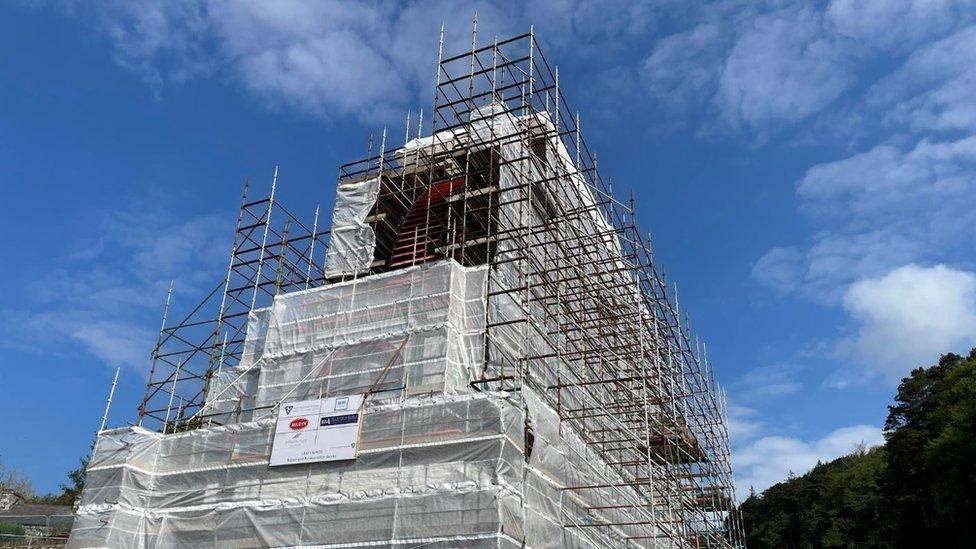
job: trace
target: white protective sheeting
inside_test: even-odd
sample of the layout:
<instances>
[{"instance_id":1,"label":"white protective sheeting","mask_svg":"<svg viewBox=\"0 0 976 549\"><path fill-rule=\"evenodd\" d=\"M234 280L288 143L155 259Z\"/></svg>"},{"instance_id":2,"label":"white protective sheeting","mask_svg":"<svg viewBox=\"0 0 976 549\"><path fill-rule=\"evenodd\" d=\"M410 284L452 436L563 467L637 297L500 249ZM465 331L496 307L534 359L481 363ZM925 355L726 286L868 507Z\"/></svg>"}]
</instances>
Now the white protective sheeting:
<instances>
[{"instance_id":1,"label":"white protective sheeting","mask_svg":"<svg viewBox=\"0 0 976 549\"><path fill-rule=\"evenodd\" d=\"M224 368L211 381L204 415L219 423L248 420L262 416L261 409L277 405L282 399L299 400L366 392L371 386L380 391L379 399L386 396L385 391L403 391L406 396L447 392L452 394L469 390L469 383L482 370L486 267L465 268L452 261L442 261L277 297L272 307L251 313L243 360L236 368ZM257 407L256 415L246 411Z\"/></svg>"},{"instance_id":2,"label":"white protective sheeting","mask_svg":"<svg viewBox=\"0 0 976 549\"><path fill-rule=\"evenodd\" d=\"M222 545L237 547L316 545L366 545L380 541L425 539L451 547L451 540L485 541L485 546L497 547L504 531L519 531L506 508L518 508L518 496L503 487L518 483L522 422L512 405L495 395L475 395L467 397L427 398L410 406L375 406L364 414L360 456L356 460L268 468L273 423L269 420L208 428L163 436L136 428L102 432L89 468L89 478L70 543L75 547L189 547Z\"/></svg>"},{"instance_id":3,"label":"white protective sheeting","mask_svg":"<svg viewBox=\"0 0 976 549\"><path fill-rule=\"evenodd\" d=\"M361 454L355 461L319 463L269 468L268 459L273 431L273 420L205 428L165 436L133 428L102 432L89 467L89 477L70 542L71 547L271 547L294 546L356 547L382 545L498 546L561 547L611 547L619 545L627 531L563 526L607 521L607 513L619 513L638 523L642 517L636 493L624 488L589 489L582 493L562 490L582 482L594 485L620 483L619 477L607 476L608 467L569 432L560 432L555 412L530 390L525 392L535 443L525 449L525 418L516 397L488 394L414 399L410 405L375 405L364 414ZM639 508L590 512L593 505L618 507L631 502Z\"/></svg>"},{"instance_id":4,"label":"white protective sheeting","mask_svg":"<svg viewBox=\"0 0 976 549\"><path fill-rule=\"evenodd\" d=\"M375 232L366 220L378 197L381 180L377 177L365 181L343 182L338 185L333 213L329 244L326 252L325 267L326 277L331 278L365 273L369 271L373 258L375 246Z\"/></svg>"},{"instance_id":5,"label":"white protective sheeting","mask_svg":"<svg viewBox=\"0 0 976 549\"><path fill-rule=\"evenodd\" d=\"M598 528L579 526L601 522L634 523L634 533L647 518L646 505L572 430L560 429L556 413L528 386L520 393L478 393L467 384L479 376L486 300L484 268L464 268L450 260L278 297L272 307L252 314L246 357L239 367L222 369L209 391L220 412L208 419L227 423L164 436L135 427L100 433L69 546L74 547L364 547L368 546L445 547L620 547L628 527ZM364 411L358 458L348 461L269 467L276 402L361 391L375 381L385 364L391 364L382 384L386 392L371 396ZM235 413L245 402L259 409L245 417ZM526 430L534 432L534 442L526 447ZM566 490L581 485L610 487Z\"/></svg>"}]
</instances>

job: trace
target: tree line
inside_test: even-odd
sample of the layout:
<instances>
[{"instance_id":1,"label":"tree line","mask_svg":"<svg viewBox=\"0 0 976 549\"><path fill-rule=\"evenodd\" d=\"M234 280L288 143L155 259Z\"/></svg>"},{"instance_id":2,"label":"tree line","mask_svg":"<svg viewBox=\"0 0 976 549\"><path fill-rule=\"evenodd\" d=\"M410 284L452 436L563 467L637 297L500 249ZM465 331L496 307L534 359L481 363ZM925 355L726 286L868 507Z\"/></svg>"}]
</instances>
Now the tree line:
<instances>
[{"instance_id":1,"label":"tree line","mask_svg":"<svg viewBox=\"0 0 976 549\"><path fill-rule=\"evenodd\" d=\"M6 467L0 459L0 490L11 491L23 498L26 503L36 504L63 505L73 506L76 500L80 496L84 486L87 467L90 457L80 458L80 466L67 473L67 483L60 484L58 492L39 495L35 492L34 487L26 477L13 469Z\"/></svg>"},{"instance_id":2,"label":"tree line","mask_svg":"<svg viewBox=\"0 0 976 549\"><path fill-rule=\"evenodd\" d=\"M965 357L950 353L942 356L936 365L914 370L899 383L884 426L885 444L872 449L863 448L828 463L820 463L805 475L792 477L758 494L752 492L740 507L745 523L747 544L750 549L836 547L918 548L937 547L976 547L976 347Z\"/></svg>"}]
</instances>

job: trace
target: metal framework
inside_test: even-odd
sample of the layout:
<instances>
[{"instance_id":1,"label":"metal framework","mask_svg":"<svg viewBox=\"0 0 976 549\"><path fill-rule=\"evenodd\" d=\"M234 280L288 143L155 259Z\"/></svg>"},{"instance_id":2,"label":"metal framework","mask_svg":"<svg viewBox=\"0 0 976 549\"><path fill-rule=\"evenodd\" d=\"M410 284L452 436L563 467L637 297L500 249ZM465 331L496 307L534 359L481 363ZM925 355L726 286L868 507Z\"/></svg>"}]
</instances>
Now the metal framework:
<instances>
[{"instance_id":1,"label":"metal framework","mask_svg":"<svg viewBox=\"0 0 976 549\"><path fill-rule=\"evenodd\" d=\"M276 166L272 179L270 196L249 202L250 183L245 180L226 276L187 314L174 324L167 324L173 290L171 286L164 308L162 326L151 356L152 364L146 391L138 410L138 424L164 433L189 428L188 421L202 407L210 379L219 368L238 364L243 352L249 311L268 306L275 295L325 284L323 266L312 259L325 249L329 230L318 230L319 210L316 206L311 229L275 199L278 171Z\"/></svg>"},{"instance_id":2,"label":"metal framework","mask_svg":"<svg viewBox=\"0 0 976 549\"><path fill-rule=\"evenodd\" d=\"M377 151L371 141L367 158L340 167L340 186L379 179L379 195L366 221L375 233L374 257L367 269L328 277L323 260L330 232L319 229L318 208L310 228L276 201L277 168L268 198L249 202L245 186L226 278L195 308L175 325L167 325L168 299L139 423L166 432L189 429L213 419L201 413L209 381L217 370L240 361L249 311L268 305L277 294L447 258L465 265L489 265L483 370L471 386L477 390L519 392L525 385L544 395L566 427L578 432L640 499L589 510L594 520L564 526L612 531L629 546L744 547L742 520L736 509L725 399L698 339L692 335L686 314L679 309L677 290L654 263L650 243L637 229L634 199L618 200L580 132L580 115L571 110L559 88L559 73L541 52L533 31L478 47L476 20L469 51L445 58L442 30L434 105L425 136L423 114L413 130L408 114L403 147L388 147L385 129ZM564 486L567 497L607 485ZM517 311L503 317L491 311Z\"/></svg>"}]
</instances>

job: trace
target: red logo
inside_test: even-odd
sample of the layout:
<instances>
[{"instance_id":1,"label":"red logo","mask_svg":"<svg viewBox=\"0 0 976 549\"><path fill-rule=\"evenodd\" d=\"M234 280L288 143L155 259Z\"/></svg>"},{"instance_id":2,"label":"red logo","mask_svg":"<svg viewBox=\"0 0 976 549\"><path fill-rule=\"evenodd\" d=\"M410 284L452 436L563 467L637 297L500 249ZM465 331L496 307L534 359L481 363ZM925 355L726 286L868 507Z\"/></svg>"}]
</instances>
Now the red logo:
<instances>
[{"instance_id":1,"label":"red logo","mask_svg":"<svg viewBox=\"0 0 976 549\"><path fill-rule=\"evenodd\" d=\"M295 430L299 430L303 429L308 426L309 421L305 418L297 418L292 420L289 425L290 429Z\"/></svg>"}]
</instances>

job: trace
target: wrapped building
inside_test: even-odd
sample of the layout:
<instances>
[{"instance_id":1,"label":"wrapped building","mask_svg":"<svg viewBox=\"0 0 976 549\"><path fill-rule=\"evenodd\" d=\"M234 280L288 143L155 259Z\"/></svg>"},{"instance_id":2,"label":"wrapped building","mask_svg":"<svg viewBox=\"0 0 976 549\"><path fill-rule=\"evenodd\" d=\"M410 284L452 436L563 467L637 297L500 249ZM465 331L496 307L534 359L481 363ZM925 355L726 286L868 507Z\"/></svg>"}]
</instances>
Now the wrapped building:
<instances>
[{"instance_id":1,"label":"wrapped building","mask_svg":"<svg viewBox=\"0 0 976 549\"><path fill-rule=\"evenodd\" d=\"M370 143L367 158L341 167L329 230L320 228L317 208L310 224L276 200L277 168L267 198L253 199L245 183L227 275L198 305L177 321L167 305L146 391L135 426L100 431L70 543L74 547L742 547L741 520L736 512L724 397L700 348L635 225L634 205L613 197L582 137L579 122L560 92L557 78L531 32L452 56L439 55L435 106L427 120L407 121L403 144L395 147L386 132Z\"/></svg>"}]
</instances>

